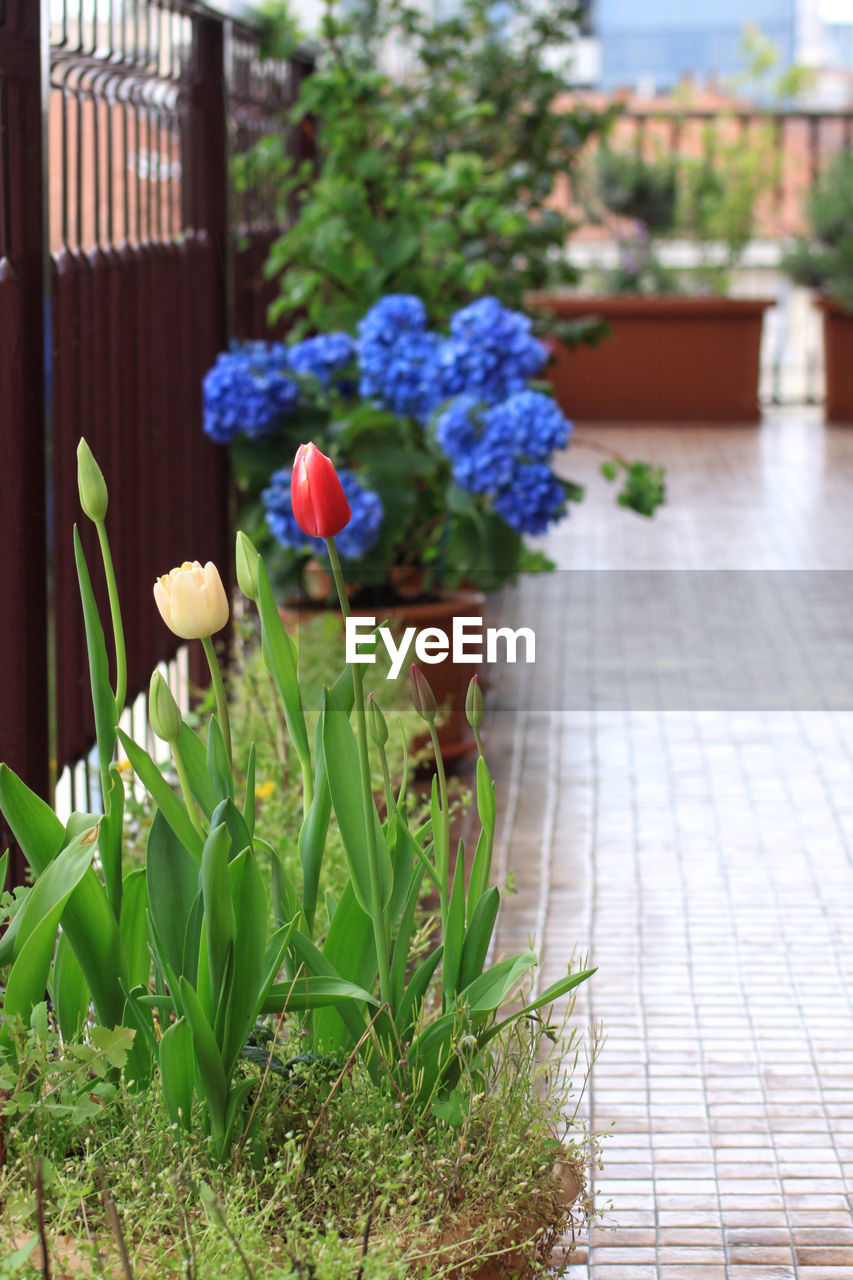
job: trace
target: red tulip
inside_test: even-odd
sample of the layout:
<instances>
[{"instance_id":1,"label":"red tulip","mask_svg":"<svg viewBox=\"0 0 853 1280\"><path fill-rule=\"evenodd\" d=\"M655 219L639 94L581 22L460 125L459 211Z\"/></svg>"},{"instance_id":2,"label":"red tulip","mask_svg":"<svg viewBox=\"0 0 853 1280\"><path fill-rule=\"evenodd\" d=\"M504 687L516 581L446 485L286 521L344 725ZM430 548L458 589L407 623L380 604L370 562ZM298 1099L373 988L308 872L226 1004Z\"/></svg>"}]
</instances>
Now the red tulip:
<instances>
[{"instance_id":1,"label":"red tulip","mask_svg":"<svg viewBox=\"0 0 853 1280\"><path fill-rule=\"evenodd\" d=\"M311 537L332 538L343 529L351 518L351 510L333 463L312 443L298 447L292 473L291 494L294 517L301 529Z\"/></svg>"}]
</instances>

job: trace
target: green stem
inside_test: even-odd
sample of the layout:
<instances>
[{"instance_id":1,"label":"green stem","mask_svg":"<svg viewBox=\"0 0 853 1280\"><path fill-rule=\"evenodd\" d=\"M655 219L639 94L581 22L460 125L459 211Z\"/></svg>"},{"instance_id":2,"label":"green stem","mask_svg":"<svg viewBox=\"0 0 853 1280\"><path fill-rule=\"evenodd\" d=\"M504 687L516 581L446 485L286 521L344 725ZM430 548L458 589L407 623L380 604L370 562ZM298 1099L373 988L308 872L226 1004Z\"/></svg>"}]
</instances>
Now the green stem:
<instances>
[{"instance_id":1,"label":"green stem","mask_svg":"<svg viewBox=\"0 0 853 1280\"><path fill-rule=\"evenodd\" d=\"M436 765L439 787L439 796L442 813L443 838L442 843L442 866L436 868L439 876L442 925L446 929L448 905L450 819L446 776L437 732L434 720L429 723L430 734Z\"/></svg>"},{"instance_id":2,"label":"green stem","mask_svg":"<svg viewBox=\"0 0 853 1280\"><path fill-rule=\"evenodd\" d=\"M380 982L380 991L383 1003L390 1006L391 982L384 913L380 903L378 855L373 814L374 806L370 770L362 666L354 661L352 668L355 697L356 721L366 838L373 900L372 920ZM327 538L326 543L344 621L351 615L344 577L339 555L333 538Z\"/></svg>"},{"instance_id":3,"label":"green stem","mask_svg":"<svg viewBox=\"0 0 853 1280\"><path fill-rule=\"evenodd\" d=\"M204 841L205 834L196 808L184 762L180 751L177 742L172 742L171 748L180 786L188 814L194 828Z\"/></svg>"},{"instance_id":4,"label":"green stem","mask_svg":"<svg viewBox=\"0 0 853 1280\"><path fill-rule=\"evenodd\" d=\"M125 708L127 680L126 652L122 618L114 569L105 523L103 520L96 522L107 586L114 640L116 676L115 698L116 702L117 719L120 718Z\"/></svg>"},{"instance_id":5,"label":"green stem","mask_svg":"<svg viewBox=\"0 0 853 1280\"><path fill-rule=\"evenodd\" d=\"M485 759L485 755L479 728L474 727L474 733L478 754L481 758Z\"/></svg>"},{"instance_id":6,"label":"green stem","mask_svg":"<svg viewBox=\"0 0 853 1280\"><path fill-rule=\"evenodd\" d=\"M228 756L229 764L232 764L232 750L230 724L226 695L220 667L211 637L202 637L202 643L209 667L215 695L218 721L223 734Z\"/></svg>"}]
</instances>

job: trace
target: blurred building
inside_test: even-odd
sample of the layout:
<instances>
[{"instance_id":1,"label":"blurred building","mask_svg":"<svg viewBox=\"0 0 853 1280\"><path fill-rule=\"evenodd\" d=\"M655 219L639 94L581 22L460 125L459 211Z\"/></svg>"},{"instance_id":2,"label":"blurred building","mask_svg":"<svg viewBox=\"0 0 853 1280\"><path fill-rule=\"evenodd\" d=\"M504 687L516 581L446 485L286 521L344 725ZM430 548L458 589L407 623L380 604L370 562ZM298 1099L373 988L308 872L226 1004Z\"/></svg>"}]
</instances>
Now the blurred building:
<instances>
[{"instance_id":1,"label":"blurred building","mask_svg":"<svg viewBox=\"0 0 853 1280\"><path fill-rule=\"evenodd\" d=\"M853 67L853 0L714 0L714 4L683 0L592 0L588 20L591 37L600 45L600 75L598 86L607 89L627 87L647 95L671 89L687 78L700 83L724 80L744 70L742 43L744 25L752 23L777 46L780 54L780 70L798 62L821 70L841 72Z\"/></svg>"}]
</instances>

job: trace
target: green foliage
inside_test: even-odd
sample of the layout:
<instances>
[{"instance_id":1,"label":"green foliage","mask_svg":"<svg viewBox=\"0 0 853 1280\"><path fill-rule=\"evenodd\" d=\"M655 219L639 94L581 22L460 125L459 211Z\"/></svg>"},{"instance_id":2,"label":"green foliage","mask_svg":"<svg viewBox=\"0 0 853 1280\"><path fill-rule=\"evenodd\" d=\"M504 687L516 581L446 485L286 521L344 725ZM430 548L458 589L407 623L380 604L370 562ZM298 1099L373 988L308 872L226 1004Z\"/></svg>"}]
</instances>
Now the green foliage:
<instances>
[{"instance_id":1,"label":"green foliage","mask_svg":"<svg viewBox=\"0 0 853 1280\"><path fill-rule=\"evenodd\" d=\"M601 465L601 473L605 479L612 482L621 480L617 501L621 505L649 517L653 516L655 510L665 502L665 469L641 461L631 462L619 457L608 460Z\"/></svg>"},{"instance_id":2,"label":"green foliage","mask_svg":"<svg viewBox=\"0 0 853 1280\"><path fill-rule=\"evenodd\" d=\"M225 1169L213 1162L206 1144L172 1124L165 1092L156 1081L144 1094L130 1092L118 1077L133 1033L98 1029L72 1046L61 1044L42 1003L27 1026L16 1028L17 1062L0 1060L0 1128L7 1152L0 1168L0 1268L36 1239L40 1205L56 1275L88 1267L111 1280L127 1274L121 1263L121 1239L134 1274L176 1280L189 1274L244 1280L248 1274L286 1280L309 1273L319 1280L355 1275L369 1219L365 1280L403 1280L423 1267L437 1280L459 1275L457 1262L441 1249L441 1234L458 1220L475 1220L471 1256L485 1260L508 1246L506 1221L530 1217L556 1234L566 1226L567 1211L555 1195L551 1166L556 1155L575 1168L581 1180L597 1149L573 1123L583 1089L583 1068L574 1087L579 1046L558 1027L521 1022L494 1039L481 1088L466 1072L425 1126L415 1129L393 1093L375 1082L359 1060L343 1073L343 1064L309 1057L296 1027L260 1027L253 1046L258 1066L239 1068L246 1080L270 1069L255 1096L255 1141ZM590 1197L584 1193L570 1216L578 1232L591 1214ZM43 1275L31 1266L8 1271L9 1278ZM546 1275L545 1262L531 1263L531 1275Z\"/></svg>"},{"instance_id":3,"label":"green foliage","mask_svg":"<svg viewBox=\"0 0 853 1280\"><path fill-rule=\"evenodd\" d=\"M244 1051L260 1018L305 1015L302 1031L307 1051L362 1060L373 1080L386 1079L416 1127L467 1076L480 1089L488 1076L490 1042L520 1018L529 1019L588 979L594 970L570 971L531 1003L519 1002L505 1014L537 959L529 950L484 968L497 913L497 891L489 889L496 814L495 788L482 753L477 766L476 805L480 828L473 880L465 887L465 851L461 842L450 888L450 796L434 726L429 720L436 765L429 819L413 827L402 797L393 794L386 744L375 743L384 787L384 816L375 804L360 666L344 671L324 693L312 752L296 643L282 624L263 561L257 561L258 611L264 662L301 770L303 813L298 844L303 873L301 901L272 844L255 836L255 746L249 747L242 802L217 716L210 716L206 747L189 722L169 737L182 783L178 797L146 750L120 734L131 763L157 808L148 833L145 866L121 876L121 821L109 847L118 856L111 872L93 870L93 855L112 814L73 814L64 830L50 808L0 765L0 804L37 877L30 891L5 903L11 917L0 951L5 976L0 1058L15 1056L17 1033L50 988L61 1026L78 1031L91 993L99 1025L90 1033L95 1045L119 1043L129 1050L128 1077L144 1088L156 1062L166 1108L177 1131L193 1133L200 1124L219 1162L251 1141L255 1108L247 1105L257 1077L244 1071ZM339 899L325 896L326 920L316 919L331 810L336 816L350 874ZM444 946L422 963L415 917L425 870L438 889ZM117 709L106 680L105 645L87 574L80 572L95 697ZM349 613L339 559L330 539L330 553L343 612ZM118 779L111 748L100 753L105 788ZM114 961L107 974L96 970L105 953ZM261 863L275 869L268 892ZM102 714L101 737L116 740ZM426 999L434 984L437 1017ZM111 884L121 891L116 915Z\"/></svg>"},{"instance_id":4,"label":"green foliage","mask_svg":"<svg viewBox=\"0 0 853 1280\"><path fill-rule=\"evenodd\" d=\"M853 310L853 153L843 150L830 164L809 196L807 211L812 233L809 238L800 238L784 258L783 265L795 280L802 284L821 289L846 307Z\"/></svg>"},{"instance_id":5,"label":"green foliage","mask_svg":"<svg viewBox=\"0 0 853 1280\"><path fill-rule=\"evenodd\" d=\"M343 15L333 3L326 5L318 69L303 82L291 119L299 125L310 117L317 137L317 167L292 165L279 141L266 139L237 164L238 187L273 182L278 190L282 214L294 199L298 215L272 249L266 270L280 281L281 294L271 314L293 318L297 332L351 329L372 303L388 292L414 293L424 299L432 323L443 324L453 310L487 292L518 308L526 292L572 282L575 276L562 255L570 223L548 204L556 176L569 171L580 148L610 116L578 104L552 109L556 97L567 88L565 67L577 29L578 5L564 2L544 7L529 0L514 0L498 9L487 0L466 0L457 18L434 23L400 0L374 0ZM395 79L379 68L379 51L391 44L407 51L407 74ZM284 33L291 28L286 8L277 5Z\"/></svg>"},{"instance_id":6,"label":"green foliage","mask_svg":"<svg viewBox=\"0 0 853 1280\"><path fill-rule=\"evenodd\" d=\"M606 143L599 150L597 157L597 185L601 200L612 213L642 222L650 232L667 233L672 230L675 222L677 199L677 174L676 163L672 156L660 156L652 160L645 159L640 151L616 151Z\"/></svg>"}]
</instances>

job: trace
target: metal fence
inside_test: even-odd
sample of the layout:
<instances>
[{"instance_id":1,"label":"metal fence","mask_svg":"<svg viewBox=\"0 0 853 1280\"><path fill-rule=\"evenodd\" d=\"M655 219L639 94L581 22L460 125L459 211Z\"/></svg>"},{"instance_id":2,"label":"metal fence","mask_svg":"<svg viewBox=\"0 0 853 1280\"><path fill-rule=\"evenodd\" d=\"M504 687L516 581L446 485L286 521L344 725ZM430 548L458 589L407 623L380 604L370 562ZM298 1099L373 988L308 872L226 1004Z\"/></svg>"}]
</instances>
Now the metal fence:
<instances>
[{"instance_id":1,"label":"metal fence","mask_svg":"<svg viewBox=\"0 0 853 1280\"><path fill-rule=\"evenodd\" d=\"M76 485L76 445L85 434L108 477L111 499L108 521L127 634L129 694L144 689L154 664L172 656L178 643L162 626L150 602L156 574L187 558L230 562L226 458L201 433L201 378L230 335L264 337L267 288L259 268L275 228L262 205L240 233L240 253L229 194L229 150L248 145L259 132L285 128L284 115L310 65L261 62L254 30L195 0L43 0L0 0L0 541L0 597L6 603L0 637L0 756L45 796L61 767L85 754L93 739L93 721L70 531L80 516ZM95 537L84 519L80 530L96 585L101 578Z\"/></svg>"}]
</instances>

